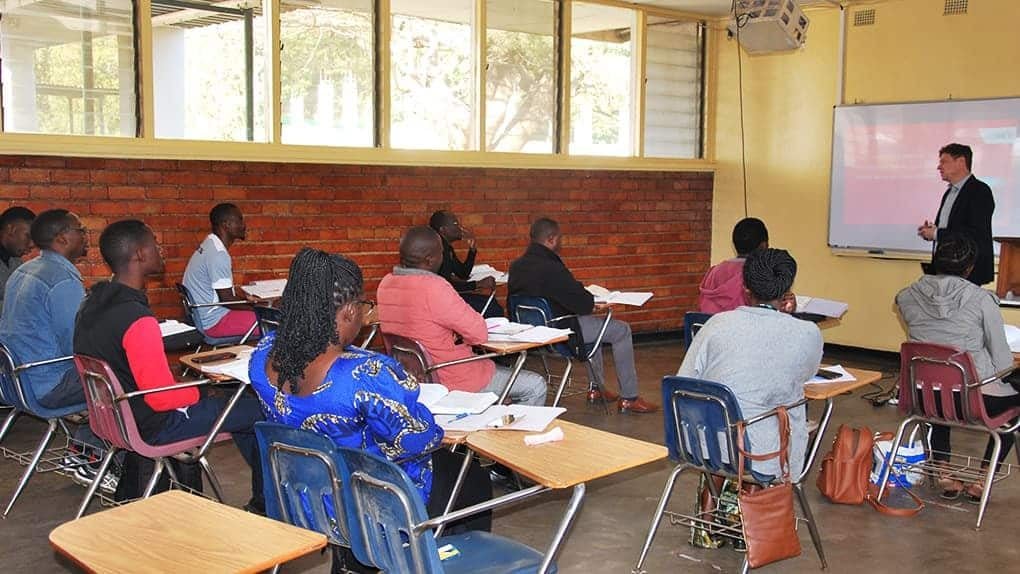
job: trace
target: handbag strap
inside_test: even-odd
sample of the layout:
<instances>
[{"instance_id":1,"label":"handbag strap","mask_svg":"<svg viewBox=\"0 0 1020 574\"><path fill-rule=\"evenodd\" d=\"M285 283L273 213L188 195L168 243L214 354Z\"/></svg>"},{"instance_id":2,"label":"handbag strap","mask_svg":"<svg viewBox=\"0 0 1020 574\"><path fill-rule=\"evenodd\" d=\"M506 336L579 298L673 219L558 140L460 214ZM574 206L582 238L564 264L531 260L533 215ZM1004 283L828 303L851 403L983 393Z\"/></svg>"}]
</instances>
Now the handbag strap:
<instances>
[{"instance_id":1,"label":"handbag strap","mask_svg":"<svg viewBox=\"0 0 1020 574\"><path fill-rule=\"evenodd\" d=\"M763 461L779 457L781 482L791 482L788 457L789 447L790 426L788 413L786 407L778 407L775 412L778 420L779 444L779 450L770 453L754 454L745 449L744 438L747 424L743 421L736 422L738 461L738 484L742 484L745 467L745 458L752 461Z\"/></svg>"},{"instance_id":2,"label":"handbag strap","mask_svg":"<svg viewBox=\"0 0 1020 574\"><path fill-rule=\"evenodd\" d=\"M878 497L878 486L869 482L868 490L865 496L865 500L877 511L882 514L898 517L910 517L914 516L924 509L925 505L921 498L916 495L908 488L904 487L902 490L908 494L913 501L914 506L906 508L898 508L885 505Z\"/></svg>"}]
</instances>

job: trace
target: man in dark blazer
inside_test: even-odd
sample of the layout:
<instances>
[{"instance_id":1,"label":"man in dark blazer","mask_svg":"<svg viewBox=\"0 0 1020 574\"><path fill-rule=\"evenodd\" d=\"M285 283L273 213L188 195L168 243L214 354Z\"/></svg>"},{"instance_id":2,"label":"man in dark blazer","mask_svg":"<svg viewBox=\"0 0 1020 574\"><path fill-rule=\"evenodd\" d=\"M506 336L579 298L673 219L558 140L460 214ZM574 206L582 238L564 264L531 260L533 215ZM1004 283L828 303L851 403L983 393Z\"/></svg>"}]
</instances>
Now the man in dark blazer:
<instances>
[{"instance_id":1,"label":"man in dark blazer","mask_svg":"<svg viewBox=\"0 0 1020 574\"><path fill-rule=\"evenodd\" d=\"M994 258L992 238L992 218L995 207L993 195L989 186L972 175L971 170L973 153L969 146L951 142L939 150L938 170L941 178L950 185L943 196L935 222L926 221L918 229L918 235L928 241L934 241L936 246L940 238L951 233L962 233L971 237L978 245L978 255L973 269L967 279L977 285L983 285L992 281L994 277ZM930 266L926 266L926 272L935 272Z\"/></svg>"}]
</instances>

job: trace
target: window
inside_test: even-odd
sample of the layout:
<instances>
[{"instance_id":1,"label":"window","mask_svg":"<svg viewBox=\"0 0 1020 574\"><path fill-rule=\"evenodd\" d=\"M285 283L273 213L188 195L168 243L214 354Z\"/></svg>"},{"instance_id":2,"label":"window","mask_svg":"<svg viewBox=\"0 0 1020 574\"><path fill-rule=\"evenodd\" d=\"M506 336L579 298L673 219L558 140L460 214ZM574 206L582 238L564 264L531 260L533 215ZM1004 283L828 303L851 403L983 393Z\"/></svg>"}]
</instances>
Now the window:
<instances>
[{"instance_id":1,"label":"window","mask_svg":"<svg viewBox=\"0 0 1020 574\"><path fill-rule=\"evenodd\" d=\"M645 157L696 158L701 157L702 117L702 36L699 23L685 22L649 16L646 38L645 135Z\"/></svg>"},{"instance_id":2,"label":"window","mask_svg":"<svg viewBox=\"0 0 1020 574\"><path fill-rule=\"evenodd\" d=\"M546 0L487 0L486 143L486 149L492 151L539 153L553 153L556 86L556 58L555 47L556 3Z\"/></svg>"},{"instance_id":3,"label":"window","mask_svg":"<svg viewBox=\"0 0 1020 574\"><path fill-rule=\"evenodd\" d=\"M82 134L132 137L136 135L136 94L134 32L134 9L131 0L98 0L94 2L76 2L72 0L53 0L45 2L22 2L7 0L0 3L0 50L2 62L3 127L8 132L63 134Z\"/></svg>"},{"instance_id":4,"label":"window","mask_svg":"<svg viewBox=\"0 0 1020 574\"><path fill-rule=\"evenodd\" d=\"M572 6L570 129L569 152L573 155L602 155L625 156L633 154L634 112L634 58L633 40L636 23L636 11L629 9L575 2Z\"/></svg>"},{"instance_id":5,"label":"window","mask_svg":"<svg viewBox=\"0 0 1020 574\"><path fill-rule=\"evenodd\" d=\"M446 0L442 2L427 2L419 0L392 0L391 57L391 144L393 148L451 150L478 149L475 133L475 56L473 47L474 0Z\"/></svg>"},{"instance_id":6,"label":"window","mask_svg":"<svg viewBox=\"0 0 1020 574\"><path fill-rule=\"evenodd\" d=\"M282 143L370 147L374 145L374 37L373 0L281 0L281 77Z\"/></svg>"},{"instance_id":7,"label":"window","mask_svg":"<svg viewBox=\"0 0 1020 574\"><path fill-rule=\"evenodd\" d=\"M175 2L152 0L152 13L155 131L157 137L241 141L266 141L265 22L261 15L260 0L244 0L229 7L220 2L191 0L185 9ZM195 4L208 4L208 8L196 9Z\"/></svg>"}]
</instances>

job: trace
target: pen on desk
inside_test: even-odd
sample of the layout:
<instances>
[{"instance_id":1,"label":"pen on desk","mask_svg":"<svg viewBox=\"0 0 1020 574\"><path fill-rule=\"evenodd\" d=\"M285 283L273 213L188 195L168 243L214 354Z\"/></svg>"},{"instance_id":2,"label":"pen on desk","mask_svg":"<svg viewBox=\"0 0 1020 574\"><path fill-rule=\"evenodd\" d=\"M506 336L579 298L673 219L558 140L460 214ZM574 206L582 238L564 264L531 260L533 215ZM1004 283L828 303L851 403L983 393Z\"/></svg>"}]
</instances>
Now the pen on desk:
<instances>
[{"instance_id":1,"label":"pen on desk","mask_svg":"<svg viewBox=\"0 0 1020 574\"><path fill-rule=\"evenodd\" d=\"M464 412L466 413L461 413L456 415L452 418L451 418L449 422L451 422L459 420L464 418L468 416L472 413Z\"/></svg>"}]
</instances>

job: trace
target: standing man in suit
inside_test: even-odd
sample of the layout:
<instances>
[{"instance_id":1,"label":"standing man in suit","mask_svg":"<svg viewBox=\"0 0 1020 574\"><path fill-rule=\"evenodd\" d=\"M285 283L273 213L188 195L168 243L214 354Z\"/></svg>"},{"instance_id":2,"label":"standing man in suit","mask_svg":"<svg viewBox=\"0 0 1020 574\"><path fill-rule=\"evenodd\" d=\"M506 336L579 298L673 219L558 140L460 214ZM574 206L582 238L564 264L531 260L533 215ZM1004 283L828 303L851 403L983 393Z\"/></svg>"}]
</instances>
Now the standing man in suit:
<instances>
[{"instance_id":1,"label":"standing man in suit","mask_svg":"<svg viewBox=\"0 0 1020 574\"><path fill-rule=\"evenodd\" d=\"M995 207L993 195L989 186L971 174L973 152L969 146L957 143L950 143L940 149L938 169L940 177L950 185L943 196L935 222L926 221L918 229L918 235L927 241L934 241L933 252L941 238L953 233L967 234L977 244L978 252L974 267L967 279L978 286L991 282L994 276L994 259L991 222Z\"/></svg>"}]
</instances>

